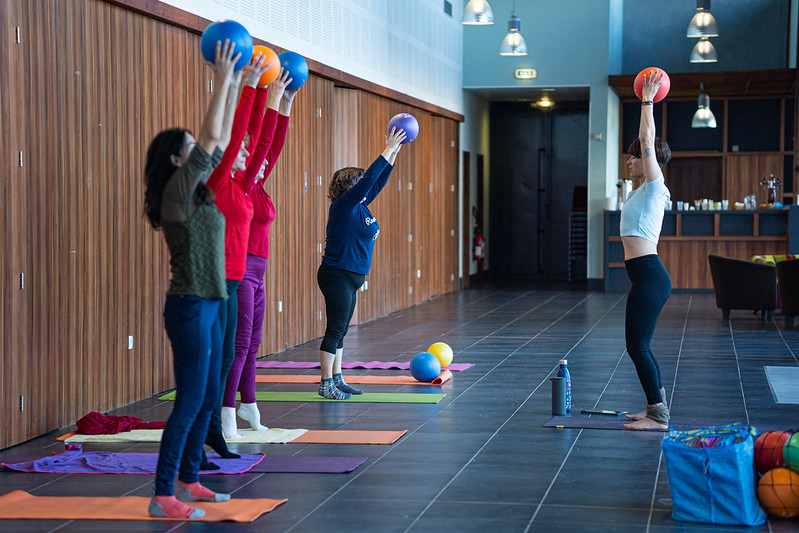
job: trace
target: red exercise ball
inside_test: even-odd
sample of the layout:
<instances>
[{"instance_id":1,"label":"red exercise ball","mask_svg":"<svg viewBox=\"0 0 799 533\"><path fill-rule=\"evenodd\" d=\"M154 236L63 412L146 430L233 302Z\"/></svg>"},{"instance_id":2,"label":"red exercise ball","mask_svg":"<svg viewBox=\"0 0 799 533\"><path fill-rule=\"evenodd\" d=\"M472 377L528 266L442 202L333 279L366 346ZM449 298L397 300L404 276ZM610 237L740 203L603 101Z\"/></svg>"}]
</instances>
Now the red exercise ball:
<instances>
[{"instance_id":1,"label":"red exercise ball","mask_svg":"<svg viewBox=\"0 0 799 533\"><path fill-rule=\"evenodd\" d=\"M642 100L643 77L646 75L648 77L651 71L655 71L655 80L662 72L661 84L656 94L653 99L653 102L658 102L664 99L670 90L670 79L667 73L663 70L657 67L648 67L639 72L634 81L634 91L637 97Z\"/></svg>"},{"instance_id":2,"label":"red exercise ball","mask_svg":"<svg viewBox=\"0 0 799 533\"><path fill-rule=\"evenodd\" d=\"M754 444L754 456L758 471L761 475L774 468L785 466L785 461L783 455L784 446L792 434L784 431L769 431L758 436Z\"/></svg>"}]
</instances>

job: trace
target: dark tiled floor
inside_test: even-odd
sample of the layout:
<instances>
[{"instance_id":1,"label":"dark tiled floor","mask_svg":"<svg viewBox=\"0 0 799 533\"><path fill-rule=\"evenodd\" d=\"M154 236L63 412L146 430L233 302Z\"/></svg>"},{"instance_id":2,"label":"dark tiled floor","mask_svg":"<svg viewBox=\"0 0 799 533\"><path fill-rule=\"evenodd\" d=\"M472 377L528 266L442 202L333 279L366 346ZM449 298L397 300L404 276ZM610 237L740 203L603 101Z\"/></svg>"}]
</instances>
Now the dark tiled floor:
<instances>
[{"instance_id":1,"label":"dark tiled floor","mask_svg":"<svg viewBox=\"0 0 799 533\"><path fill-rule=\"evenodd\" d=\"M666 531L741 530L673 522L667 472L660 449L661 434L616 431L542 428L551 415L549 377L556 371L559 358L569 359L575 408L642 409L644 401L633 366L625 354L623 324L625 295L541 288L472 290L448 295L353 329L348 336L347 357L351 360L406 360L436 340L446 341L455 349L456 361L475 363L442 388L447 395L439 405L283 403L260 403L264 422L273 427L321 429L405 429L409 433L392 446L318 445L232 445L233 450L278 454L369 456L369 460L351 474L250 474L203 477L209 487L243 498L289 498L289 502L251 524L73 521L1 521L0 530L31 531L382 531ZM781 328L781 317L766 326L748 311L734 311L730 323L724 323L709 294L673 294L662 314L653 344L671 401L673 420L707 425L743 421L758 427L799 427L799 405L775 405L762 366L799 364L799 331ZM29 474L1 472L2 492L21 488L37 495L149 495L153 485L151 476ZM167 418L171 405L151 398L116 411L154 421ZM1 452L0 456L59 451L52 434ZM316 360L318 340L277 355L279 359ZM772 520L758 531L798 531L799 521ZM112 447L86 446L85 450L157 451L157 444ZM370 387L366 391L433 392L434 387ZM297 390L301 386L275 385L272 390Z\"/></svg>"}]
</instances>

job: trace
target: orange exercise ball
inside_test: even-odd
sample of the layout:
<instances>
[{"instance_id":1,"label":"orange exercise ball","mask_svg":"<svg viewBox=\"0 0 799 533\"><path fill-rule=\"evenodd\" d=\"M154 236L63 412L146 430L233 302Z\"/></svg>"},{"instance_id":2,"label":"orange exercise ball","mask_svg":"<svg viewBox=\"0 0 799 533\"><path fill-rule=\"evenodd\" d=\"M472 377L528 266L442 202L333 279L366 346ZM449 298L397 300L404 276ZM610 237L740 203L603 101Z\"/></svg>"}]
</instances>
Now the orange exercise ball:
<instances>
[{"instance_id":1,"label":"orange exercise ball","mask_svg":"<svg viewBox=\"0 0 799 533\"><path fill-rule=\"evenodd\" d=\"M281 68L280 60L276 52L265 46L257 45L253 47L253 58L260 52L265 59L265 64L270 66L261 76L258 83L258 87L265 87L267 86L278 78Z\"/></svg>"},{"instance_id":2,"label":"orange exercise ball","mask_svg":"<svg viewBox=\"0 0 799 533\"><path fill-rule=\"evenodd\" d=\"M638 73L634 81L633 87L637 97L642 100L642 95L643 79L645 75L648 77L652 71L655 71L655 80L662 72L661 84L653 99L653 102L658 102L664 99L670 90L670 79L667 73L658 67L647 67Z\"/></svg>"},{"instance_id":3,"label":"orange exercise ball","mask_svg":"<svg viewBox=\"0 0 799 533\"><path fill-rule=\"evenodd\" d=\"M799 515L799 474L787 468L779 467L768 471L762 476L757 485L757 496L761 506L765 510L771 515L784 518L791 518Z\"/></svg>"}]
</instances>

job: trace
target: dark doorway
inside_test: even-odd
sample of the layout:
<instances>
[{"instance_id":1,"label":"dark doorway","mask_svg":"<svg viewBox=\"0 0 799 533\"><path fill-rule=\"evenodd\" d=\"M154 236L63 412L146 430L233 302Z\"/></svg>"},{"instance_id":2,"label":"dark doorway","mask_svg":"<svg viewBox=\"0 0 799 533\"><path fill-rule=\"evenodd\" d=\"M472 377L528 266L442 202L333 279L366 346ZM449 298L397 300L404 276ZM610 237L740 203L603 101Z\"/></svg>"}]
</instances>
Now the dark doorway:
<instances>
[{"instance_id":1,"label":"dark doorway","mask_svg":"<svg viewBox=\"0 0 799 533\"><path fill-rule=\"evenodd\" d=\"M570 280L570 215L573 208L575 188L587 186L588 134L588 102L557 103L556 108L545 111L533 107L527 102L493 102L491 106L490 147L491 151L490 226L490 274L496 279L525 279Z\"/></svg>"}]
</instances>

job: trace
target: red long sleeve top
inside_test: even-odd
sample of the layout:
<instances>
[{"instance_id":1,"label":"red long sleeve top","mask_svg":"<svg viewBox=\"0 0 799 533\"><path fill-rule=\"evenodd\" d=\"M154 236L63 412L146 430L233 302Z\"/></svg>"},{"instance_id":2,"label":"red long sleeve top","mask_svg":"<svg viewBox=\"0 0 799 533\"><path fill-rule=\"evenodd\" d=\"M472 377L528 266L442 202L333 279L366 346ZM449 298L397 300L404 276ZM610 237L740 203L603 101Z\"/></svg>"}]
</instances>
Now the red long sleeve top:
<instances>
[{"instance_id":1,"label":"red long sleeve top","mask_svg":"<svg viewBox=\"0 0 799 533\"><path fill-rule=\"evenodd\" d=\"M247 194L249 187L242 177L243 173L232 174L232 169L239 152L246 133L250 131L251 140L259 137L266 97L266 90L258 90L245 86L242 91L241 97L234 116L230 141L221 161L212 174L207 183L215 192L215 203L225 218L225 260L226 280L242 280L246 270L246 258L249 239L251 221L254 213L252 202Z\"/></svg>"},{"instance_id":2,"label":"red long sleeve top","mask_svg":"<svg viewBox=\"0 0 799 533\"><path fill-rule=\"evenodd\" d=\"M251 162L247 167L246 174L253 172L256 177L258 172L265 159L264 181L269 177L284 146L289 121L289 117L278 113L272 109L267 109L258 143ZM251 222L251 227L249 239L248 253L259 257L268 258L269 254L269 231L276 214L270 195L266 192L262 184L256 184L253 177L249 194L254 207L254 216Z\"/></svg>"}]
</instances>

